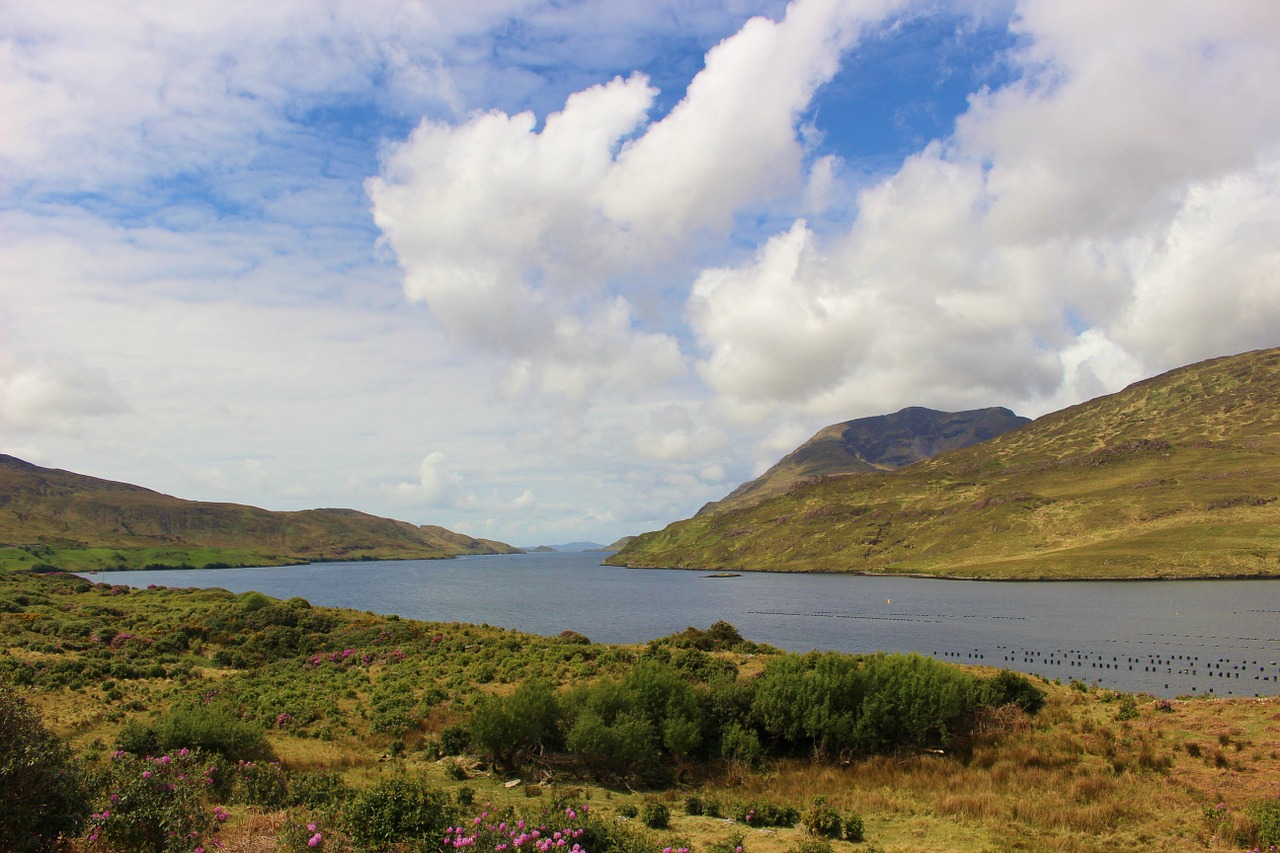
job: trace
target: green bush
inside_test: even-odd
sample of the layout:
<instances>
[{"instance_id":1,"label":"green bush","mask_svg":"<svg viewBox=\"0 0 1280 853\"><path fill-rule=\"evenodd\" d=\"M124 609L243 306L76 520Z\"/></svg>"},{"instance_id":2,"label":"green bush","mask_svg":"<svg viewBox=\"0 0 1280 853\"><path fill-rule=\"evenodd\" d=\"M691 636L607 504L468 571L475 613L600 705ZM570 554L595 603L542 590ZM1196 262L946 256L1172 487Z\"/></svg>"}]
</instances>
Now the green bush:
<instances>
[{"instance_id":1,"label":"green bush","mask_svg":"<svg viewBox=\"0 0 1280 853\"><path fill-rule=\"evenodd\" d=\"M860 842L864 840L865 834L864 822L862 816L857 813L848 813L843 818L842 823L844 840L851 842Z\"/></svg>"},{"instance_id":2,"label":"green bush","mask_svg":"<svg viewBox=\"0 0 1280 853\"><path fill-rule=\"evenodd\" d=\"M667 829L670 824L670 811L664 804L654 801L650 801L645 804L642 814L642 822L651 829Z\"/></svg>"},{"instance_id":3,"label":"green bush","mask_svg":"<svg viewBox=\"0 0 1280 853\"><path fill-rule=\"evenodd\" d=\"M240 596L241 610L246 613L250 613L271 606L273 602L271 598L260 592L254 591L244 593Z\"/></svg>"},{"instance_id":4,"label":"green bush","mask_svg":"<svg viewBox=\"0 0 1280 853\"><path fill-rule=\"evenodd\" d=\"M838 839L842 836L842 823L841 818L834 808L827 804L823 798L819 797L814 800L810 808L806 810L802 818L802 824L811 835L829 838Z\"/></svg>"},{"instance_id":5,"label":"green bush","mask_svg":"<svg viewBox=\"0 0 1280 853\"><path fill-rule=\"evenodd\" d=\"M916 654L880 654L864 656L812 652L805 655L787 655L769 662L758 680L751 713L764 730L794 751L811 751L834 757L850 753L872 753L944 742L963 725L970 712L986 703L987 695L980 680L964 671Z\"/></svg>"},{"instance_id":6,"label":"green bush","mask_svg":"<svg viewBox=\"0 0 1280 853\"><path fill-rule=\"evenodd\" d=\"M555 735L560 713L554 692L548 684L537 680L526 680L508 697L485 696L478 701L469 723L471 743L492 760L499 769L508 772L516 769L524 755L542 745L549 745Z\"/></svg>"},{"instance_id":7,"label":"green bush","mask_svg":"<svg viewBox=\"0 0 1280 853\"><path fill-rule=\"evenodd\" d=\"M632 803L626 803L618 808L618 813L621 817L633 819L639 816L639 808Z\"/></svg>"},{"instance_id":8,"label":"green bush","mask_svg":"<svg viewBox=\"0 0 1280 853\"><path fill-rule=\"evenodd\" d=\"M150 728L134 721L127 724L117 739L118 749L143 757L185 748L196 749L220 755L231 761L271 757L270 749L265 740L263 727L253 722L241 719L228 711L199 705L174 710L161 717Z\"/></svg>"},{"instance_id":9,"label":"green bush","mask_svg":"<svg viewBox=\"0 0 1280 853\"><path fill-rule=\"evenodd\" d=\"M729 761L739 762L750 767L755 766L761 758L763 751L759 738L755 731L735 722L725 727L721 736L721 753L723 758Z\"/></svg>"},{"instance_id":10,"label":"green bush","mask_svg":"<svg viewBox=\"0 0 1280 853\"><path fill-rule=\"evenodd\" d=\"M360 850L377 851L397 849L402 845L413 851L434 851L451 821L448 798L441 792L431 788L423 780L386 779L356 795L343 817L343 827Z\"/></svg>"},{"instance_id":11,"label":"green bush","mask_svg":"<svg viewBox=\"0 0 1280 853\"><path fill-rule=\"evenodd\" d=\"M440 734L440 748L444 755L458 755L466 751L469 745L469 732L467 726L460 724L453 724L442 730Z\"/></svg>"},{"instance_id":12,"label":"green bush","mask_svg":"<svg viewBox=\"0 0 1280 853\"><path fill-rule=\"evenodd\" d=\"M1280 797L1253 802L1248 808L1247 813L1253 822L1255 837L1252 842L1259 847L1264 848L1273 845L1280 845Z\"/></svg>"},{"instance_id":13,"label":"green bush","mask_svg":"<svg viewBox=\"0 0 1280 853\"><path fill-rule=\"evenodd\" d=\"M797 808L789 806L782 806L766 802L753 801L740 804L734 809L733 816L735 820L753 827L794 827L800 820L800 814Z\"/></svg>"},{"instance_id":14,"label":"green bush","mask_svg":"<svg viewBox=\"0 0 1280 853\"><path fill-rule=\"evenodd\" d=\"M292 804L320 810L330 810L346 802L351 798L352 790L339 773L333 771L317 770L290 774L289 781L290 800Z\"/></svg>"},{"instance_id":15,"label":"green bush","mask_svg":"<svg viewBox=\"0 0 1280 853\"><path fill-rule=\"evenodd\" d=\"M987 703L994 706L1015 704L1028 713L1035 714L1043 707L1046 695L1044 691L1036 686L1025 675L1007 670L1003 670L987 682Z\"/></svg>"},{"instance_id":16,"label":"green bush","mask_svg":"<svg viewBox=\"0 0 1280 853\"><path fill-rule=\"evenodd\" d=\"M40 853L57 849L59 836L74 836L89 816L90 801L84 776L72 758L69 748L44 728L38 716L10 686L0 684L0 791L0 849L17 853Z\"/></svg>"},{"instance_id":17,"label":"green bush","mask_svg":"<svg viewBox=\"0 0 1280 853\"><path fill-rule=\"evenodd\" d=\"M597 778L612 779L636 778L654 781L660 777L660 754L656 734L651 723L641 715L627 712L617 715L612 722L607 722L598 715L589 711L580 714L569 733L566 742L568 750L578 756Z\"/></svg>"}]
</instances>

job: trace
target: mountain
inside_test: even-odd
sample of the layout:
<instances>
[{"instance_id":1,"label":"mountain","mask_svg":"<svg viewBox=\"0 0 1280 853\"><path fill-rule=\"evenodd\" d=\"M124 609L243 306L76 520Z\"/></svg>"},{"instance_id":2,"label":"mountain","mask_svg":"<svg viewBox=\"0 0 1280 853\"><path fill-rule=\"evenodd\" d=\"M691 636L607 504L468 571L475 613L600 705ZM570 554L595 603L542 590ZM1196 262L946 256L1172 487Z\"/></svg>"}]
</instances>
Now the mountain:
<instances>
[{"instance_id":1,"label":"mountain","mask_svg":"<svg viewBox=\"0 0 1280 853\"><path fill-rule=\"evenodd\" d=\"M149 566L245 566L334 560L443 558L466 554L515 553L515 549L503 543L477 539L433 525L420 526L346 509L327 508L292 512L275 512L245 505L182 500L141 487L37 466L12 456L0 455L0 566L44 563L73 569L138 568Z\"/></svg>"},{"instance_id":2,"label":"mountain","mask_svg":"<svg viewBox=\"0 0 1280 853\"><path fill-rule=\"evenodd\" d=\"M625 566L852 572L994 578L1115 578L1280 576L1280 348L1204 361L1131 385L1123 391L1044 416L1021 429L893 471L861 473L802 482L753 506L700 515L641 536L605 562Z\"/></svg>"},{"instance_id":3,"label":"mountain","mask_svg":"<svg viewBox=\"0 0 1280 853\"><path fill-rule=\"evenodd\" d=\"M908 407L894 414L855 419L826 427L757 478L740 486L720 501L707 504L698 514L718 513L751 505L787 491L796 483L810 478L896 469L945 452L988 440L1032 421L1005 408L990 408L954 413L942 412L920 407Z\"/></svg>"},{"instance_id":4,"label":"mountain","mask_svg":"<svg viewBox=\"0 0 1280 853\"><path fill-rule=\"evenodd\" d=\"M522 548L521 550L530 553L569 552L578 552L587 551L604 550L604 546L598 543L590 542L576 541L573 542L554 545L544 545Z\"/></svg>"}]
</instances>

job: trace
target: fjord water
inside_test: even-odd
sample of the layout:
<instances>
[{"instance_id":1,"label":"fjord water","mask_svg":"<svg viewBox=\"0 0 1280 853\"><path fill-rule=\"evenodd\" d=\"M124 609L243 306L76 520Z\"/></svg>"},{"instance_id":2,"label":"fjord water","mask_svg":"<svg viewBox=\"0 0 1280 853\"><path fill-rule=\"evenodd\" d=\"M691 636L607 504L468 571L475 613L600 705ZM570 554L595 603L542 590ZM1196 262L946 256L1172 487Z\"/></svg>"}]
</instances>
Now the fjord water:
<instances>
[{"instance_id":1,"label":"fjord water","mask_svg":"<svg viewBox=\"0 0 1280 853\"><path fill-rule=\"evenodd\" d=\"M699 571L625 569L600 565L600 552L467 557L451 560L333 563L271 568L132 572L85 575L93 580L134 586L221 587L237 593L254 590L282 599L300 595L316 605L344 607L429 621L483 623L547 635L571 629L599 642L636 643L721 620L735 624L746 638L788 650L913 651L954 662L983 664L1161 696L1191 695L1244 696L1280 694L1280 581L980 582L822 574L747 573L724 579Z\"/></svg>"}]
</instances>

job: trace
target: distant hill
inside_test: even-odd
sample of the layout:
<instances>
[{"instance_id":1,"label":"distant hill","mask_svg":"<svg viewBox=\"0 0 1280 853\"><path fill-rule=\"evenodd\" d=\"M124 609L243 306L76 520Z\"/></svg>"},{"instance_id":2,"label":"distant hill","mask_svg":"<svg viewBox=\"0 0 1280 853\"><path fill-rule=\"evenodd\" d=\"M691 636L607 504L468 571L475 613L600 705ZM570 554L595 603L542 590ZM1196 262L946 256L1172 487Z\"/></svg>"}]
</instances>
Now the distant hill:
<instances>
[{"instance_id":1,"label":"distant hill","mask_svg":"<svg viewBox=\"0 0 1280 853\"><path fill-rule=\"evenodd\" d=\"M554 545L541 545L533 547L524 547L519 549L527 553L575 552L606 550L606 546L593 542L579 541Z\"/></svg>"},{"instance_id":2,"label":"distant hill","mask_svg":"<svg viewBox=\"0 0 1280 853\"><path fill-rule=\"evenodd\" d=\"M77 570L163 566L240 566L340 560L444 558L466 554L516 553L514 548L503 543L473 538L435 525L418 526L349 509L326 508L292 512L276 512L245 505L183 500L137 486L37 466L12 456L0 455L0 566L53 565Z\"/></svg>"},{"instance_id":3,"label":"distant hill","mask_svg":"<svg viewBox=\"0 0 1280 853\"><path fill-rule=\"evenodd\" d=\"M626 566L854 572L996 578L1114 578L1280 576L1280 349L1270 349L1202 362L1137 383L1120 392L1044 416L1018 430L893 471L861 473L806 481L755 505L700 515L639 537L605 562Z\"/></svg>"},{"instance_id":4,"label":"distant hill","mask_svg":"<svg viewBox=\"0 0 1280 853\"><path fill-rule=\"evenodd\" d=\"M988 440L1032 421L1005 408L989 408L953 413L918 407L910 407L893 414L851 420L826 427L757 478L740 486L720 501L707 504L698 514L718 513L754 504L787 491L796 483L810 478L897 469L939 454Z\"/></svg>"}]
</instances>

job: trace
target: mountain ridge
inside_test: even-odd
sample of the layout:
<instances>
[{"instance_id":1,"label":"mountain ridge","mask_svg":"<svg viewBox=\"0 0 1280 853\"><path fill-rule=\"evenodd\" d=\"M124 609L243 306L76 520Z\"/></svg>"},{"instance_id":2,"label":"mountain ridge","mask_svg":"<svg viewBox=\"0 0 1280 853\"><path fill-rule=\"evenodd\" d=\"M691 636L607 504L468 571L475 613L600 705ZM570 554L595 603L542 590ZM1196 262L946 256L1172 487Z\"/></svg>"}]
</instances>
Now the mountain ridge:
<instances>
[{"instance_id":1,"label":"mountain ridge","mask_svg":"<svg viewBox=\"0 0 1280 853\"><path fill-rule=\"evenodd\" d=\"M10 455L0 454L0 565L54 564L97 569L173 566L245 566L340 560L431 559L471 554L517 553L510 545L461 534L436 525L416 525L347 508L326 508L281 512L235 503L184 500L141 486L35 465Z\"/></svg>"},{"instance_id":2,"label":"mountain ridge","mask_svg":"<svg viewBox=\"0 0 1280 853\"><path fill-rule=\"evenodd\" d=\"M942 453L986 440L1032 422L1001 406L956 412L944 412L913 405L895 413L848 420L825 427L758 477L737 487L723 499L704 505L697 514L717 513L753 504L786 491L796 483L810 478L898 469Z\"/></svg>"},{"instance_id":3,"label":"mountain ridge","mask_svg":"<svg viewBox=\"0 0 1280 853\"><path fill-rule=\"evenodd\" d=\"M643 534L606 563L638 567L797 571L827 571L976 578L1026 578L1278 577L1280 568L1280 348L1202 361L1136 382L1121 391L1055 412L994 438L890 472L858 473L803 482L755 506L675 522L662 530Z\"/></svg>"}]
</instances>

